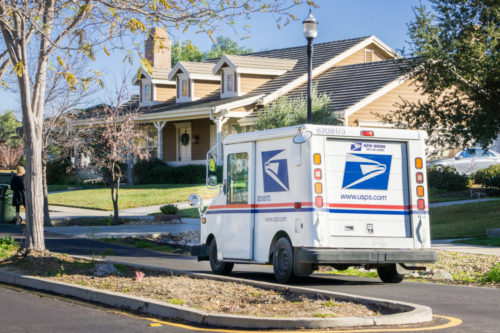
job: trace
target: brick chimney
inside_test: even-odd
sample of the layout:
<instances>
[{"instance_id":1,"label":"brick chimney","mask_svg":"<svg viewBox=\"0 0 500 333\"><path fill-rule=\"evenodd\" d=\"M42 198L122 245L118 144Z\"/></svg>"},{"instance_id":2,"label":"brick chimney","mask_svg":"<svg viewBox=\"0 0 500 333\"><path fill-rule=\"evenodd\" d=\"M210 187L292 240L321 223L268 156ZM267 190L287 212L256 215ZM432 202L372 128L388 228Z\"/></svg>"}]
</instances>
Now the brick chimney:
<instances>
[{"instance_id":1,"label":"brick chimney","mask_svg":"<svg viewBox=\"0 0 500 333\"><path fill-rule=\"evenodd\" d=\"M153 68L158 69L171 69L171 42L165 29L157 27L151 29L149 33L148 38L145 42L145 57L150 63Z\"/></svg>"}]
</instances>

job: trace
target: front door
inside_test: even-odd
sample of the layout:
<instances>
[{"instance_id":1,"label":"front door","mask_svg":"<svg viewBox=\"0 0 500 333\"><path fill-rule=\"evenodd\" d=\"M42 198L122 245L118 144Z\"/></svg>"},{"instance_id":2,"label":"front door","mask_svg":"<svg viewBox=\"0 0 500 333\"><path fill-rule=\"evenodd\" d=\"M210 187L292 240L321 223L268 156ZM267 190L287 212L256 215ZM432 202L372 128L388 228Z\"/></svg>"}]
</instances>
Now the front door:
<instances>
[{"instance_id":1,"label":"front door","mask_svg":"<svg viewBox=\"0 0 500 333\"><path fill-rule=\"evenodd\" d=\"M178 148L177 150L178 154L177 159L179 161L191 161L191 139L192 141L191 132L191 126L190 122L185 124L180 124L180 126L177 126L177 144Z\"/></svg>"},{"instance_id":2,"label":"front door","mask_svg":"<svg viewBox=\"0 0 500 333\"><path fill-rule=\"evenodd\" d=\"M249 260L253 259L254 199L255 155L255 143L247 143L224 146L224 160L225 166L224 179L227 202L226 207L226 211L222 217L223 243L221 247L223 259L230 259Z\"/></svg>"}]
</instances>

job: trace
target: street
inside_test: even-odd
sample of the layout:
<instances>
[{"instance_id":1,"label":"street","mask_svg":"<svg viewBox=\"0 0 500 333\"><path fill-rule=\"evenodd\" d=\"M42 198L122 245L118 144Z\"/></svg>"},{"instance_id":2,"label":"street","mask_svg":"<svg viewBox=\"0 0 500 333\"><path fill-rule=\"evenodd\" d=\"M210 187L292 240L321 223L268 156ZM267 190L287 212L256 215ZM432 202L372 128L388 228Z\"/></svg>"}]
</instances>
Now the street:
<instances>
[{"instance_id":1,"label":"street","mask_svg":"<svg viewBox=\"0 0 500 333\"><path fill-rule=\"evenodd\" d=\"M366 279L354 277L315 274L311 277L300 280L296 285L324 290L397 300L431 306L434 315L454 317L464 321L460 326L440 330L440 332L498 332L498 317L500 305L500 289L452 286L429 283L404 282L400 284L383 284L377 279ZM209 266L207 262L198 262L193 258L164 254L147 250L134 249L83 239L70 238L53 234L46 234L46 247L54 252L58 252L74 255L97 255L104 251L113 253L105 259L125 263L204 272L209 272ZM127 326L129 331L140 330L150 330L149 322L145 323L140 320L133 320L129 317L120 318L94 309L85 310L92 318L96 315L96 320L87 321L94 328L99 326L99 331L114 331L104 324L101 328L98 324L105 322L103 318L110 316L110 322L116 322L116 327ZM267 266L249 265L236 265L232 276L270 282L275 282L271 268ZM0 232L6 232L8 228L13 236L20 235L14 226L1 226ZM35 322L30 316L23 316L24 320L19 321L19 325L28 325ZM13 307L1 310L1 319L8 312L14 311ZM169 332L176 332L180 328L162 325ZM37 304L32 304L33 307L47 308ZM73 305L66 307L70 313ZM53 320L46 325L56 325ZM29 326L25 326L24 331L30 331ZM17 305L17 300L8 303ZM132 320L133 324L123 324ZM69 325L69 323L60 323L60 325ZM9 320L10 325L15 321ZM59 329L54 326L55 332ZM408 331L402 328L401 332ZM48 301L43 298L42 302Z\"/></svg>"}]
</instances>

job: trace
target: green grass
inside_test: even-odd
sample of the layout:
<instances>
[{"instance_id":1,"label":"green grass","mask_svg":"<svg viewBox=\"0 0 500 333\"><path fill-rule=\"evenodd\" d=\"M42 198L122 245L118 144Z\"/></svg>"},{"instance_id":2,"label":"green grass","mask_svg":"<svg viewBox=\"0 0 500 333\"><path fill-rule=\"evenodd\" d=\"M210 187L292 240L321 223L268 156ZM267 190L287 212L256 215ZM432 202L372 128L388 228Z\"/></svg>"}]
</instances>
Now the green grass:
<instances>
[{"instance_id":1,"label":"green grass","mask_svg":"<svg viewBox=\"0 0 500 333\"><path fill-rule=\"evenodd\" d=\"M80 189L92 189L105 188L105 186L101 184L81 184L77 185L48 185L48 190L49 192L60 191L65 191L77 188Z\"/></svg>"},{"instance_id":2,"label":"green grass","mask_svg":"<svg viewBox=\"0 0 500 333\"><path fill-rule=\"evenodd\" d=\"M431 235L433 239L481 237L485 235L486 229L491 228L496 228L500 227L500 200L495 200L476 203L431 208L430 213Z\"/></svg>"},{"instance_id":3,"label":"green grass","mask_svg":"<svg viewBox=\"0 0 500 333\"><path fill-rule=\"evenodd\" d=\"M349 269L337 271L339 270L333 270L328 272L329 274L338 275L354 276L372 278L378 278L378 273L374 271L361 271L357 269L353 268L347 268Z\"/></svg>"},{"instance_id":4,"label":"green grass","mask_svg":"<svg viewBox=\"0 0 500 333\"><path fill-rule=\"evenodd\" d=\"M486 236L482 236L484 237L479 237L470 239L456 240L452 242L454 243L471 244L476 245L493 246L500 247L500 238L489 238Z\"/></svg>"},{"instance_id":5,"label":"green grass","mask_svg":"<svg viewBox=\"0 0 500 333\"><path fill-rule=\"evenodd\" d=\"M160 245L156 243L150 241L131 238L103 238L98 241L119 245L126 246L143 249L148 249L160 252L169 253L174 253L174 249L167 245Z\"/></svg>"},{"instance_id":6,"label":"green grass","mask_svg":"<svg viewBox=\"0 0 500 333\"><path fill-rule=\"evenodd\" d=\"M483 278L485 282L496 282L496 283L500 282L500 263L498 263L490 269L484 276Z\"/></svg>"},{"instance_id":7,"label":"green grass","mask_svg":"<svg viewBox=\"0 0 500 333\"><path fill-rule=\"evenodd\" d=\"M118 204L120 209L132 208L146 206L173 203L187 201L188 196L193 193L197 193L204 198L212 198L219 191L207 189L205 185L164 184L152 185L146 185L124 186L120 188ZM103 188L97 189L79 190L57 193L49 193L49 204L110 211L113 209L111 198L110 190Z\"/></svg>"},{"instance_id":8,"label":"green grass","mask_svg":"<svg viewBox=\"0 0 500 333\"><path fill-rule=\"evenodd\" d=\"M16 253L19 247L19 244L9 235L5 235L1 237L0 238L0 260L4 260L10 257Z\"/></svg>"}]
</instances>

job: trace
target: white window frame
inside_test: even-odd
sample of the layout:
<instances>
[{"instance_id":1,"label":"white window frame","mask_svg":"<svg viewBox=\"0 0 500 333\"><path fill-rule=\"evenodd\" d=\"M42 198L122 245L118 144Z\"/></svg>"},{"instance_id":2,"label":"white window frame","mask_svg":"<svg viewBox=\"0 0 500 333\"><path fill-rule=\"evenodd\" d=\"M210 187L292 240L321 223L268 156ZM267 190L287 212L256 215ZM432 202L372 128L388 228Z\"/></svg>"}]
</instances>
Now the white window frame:
<instances>
[{"instance_id":1,"label":"white window frame","mask_svg":"<svg viewBox=\"0 0 500 333\"><path fill-rule=\"evenodd\" d=\"M189 102L193 101L194 90L194 86L193 81L195 80L190 80L190 77L186 74L180 74L178 75L179 79L179 85L180 83L179 92L179 97L175 98L177 103ZM187 95L183 95L183 81L186 81L187 85Z\"/></svg>"},{"instance_id":2,"label":"white window frame","mask_svg":"<svg viewBox=\"0 0 500 333\"><path fill-rule=\"evenodd\" d=\"M240 96L239 91L240 93L240 78L239 74L229 67L226 67L222 69L222 79L224 88L222 92L221 93L221 98L226 98ZM228 91L228 77L232 75L232 86L233 90L232 91ZM235 77L236 79L236 86L234 83Z\"/></svg>"}]
</instances>

